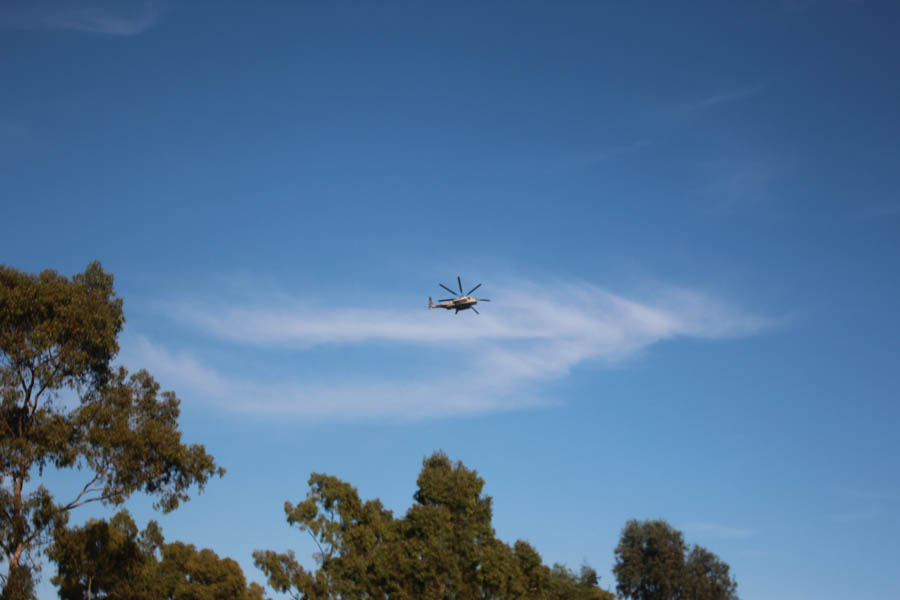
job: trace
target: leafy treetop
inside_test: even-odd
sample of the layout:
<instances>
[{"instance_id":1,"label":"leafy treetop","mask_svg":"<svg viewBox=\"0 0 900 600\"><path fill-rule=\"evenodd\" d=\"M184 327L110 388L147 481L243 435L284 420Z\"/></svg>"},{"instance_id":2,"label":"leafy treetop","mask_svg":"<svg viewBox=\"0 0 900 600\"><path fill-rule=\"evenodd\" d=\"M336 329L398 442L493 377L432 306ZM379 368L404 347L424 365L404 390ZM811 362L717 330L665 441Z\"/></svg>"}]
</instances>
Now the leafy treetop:
<instances>
[{"instance_id":1,"label":"leafy treetop","mask_svg":"<svg viewBox=\"0 0 900 600\"><path fill-rule=\"evenodd\" d=\"M612 594L598 587L596 572L586 567L577 575L563 566L546 567L535 549L521 539L511 547L496 538L491 523L491 498L482 494L484 482L476 472L438 452L424 460L413 505L399 520L377 500L361 501L355 488L333 476L314 473L309 480L310 490L305 500L296 505L289 502L284 505L288 523L308 533L319 547L315 557L319 567L312 571L302 567L292 550L282 554L268 549L254 552L255 563L266 574L270 586L278 592L288 593L297 600L321 600L341 598L404 600L485 600L489 599L580 600L612 600Z\"/></svg>"},{"instance_id":2,"label":"leafy treetop","mask_svg":"<svg viewBox=\"0 0 900 600\"><path fill-rule=\"evenodd\" d=\"M198 550L192 545L179 542L165 543L157 522L151 521L141 533L128 512L123 510L109 520L89 520L84 526L71 528L59 527L54 531L54 540L47 555L57 564L57 575L51 579L58 587L61 600L104 599L126 598L133 600L263 600L263 588L254 582L247 586L243 573L238 564L230 558L221 559L210 549Z\"/></svg>"},{"instance_id":3,"label":"leafy treetop","mask_svg":"<svg viewBox=\"0 0 900 600\"><path fill-rule=\"evenodd\" d=\"M663 520L638 521L630 519L623 530L619 543L615 549L616 562L613 571L618 581L617 590L623 597L635 600L737 600L736 590L737 584L729 574L729 566L708 550L696 545L689 552L681 533Z\"/></svg>"},{"instance_id":4,"label":"leafy treetop","mask_svg":"<svg viewBox=\"0 0 900 600\"><path fill-rule=\"evenodd\" d=\"M156 496L156 505L166 512L188 498L187 490L195 484L201 489L212 475L225 473L201 445L184 445L178 428L179 400L172 392L164 392L145 370L132 374L110 365L119 348L117 338L124 325L122 302L113 289L113 279L96 261L70 279L49 269L34 276L6 266L0 266L0 546L9 572L2 576L3 599L29 598L33 593L36 551L45 544L54 525L65 521L70 510L91 502L119 504L136 491ZM83 487L70 497L59 500L41 483L45 469L76 469L86 473Z\"/></svg>"}]
</instances>

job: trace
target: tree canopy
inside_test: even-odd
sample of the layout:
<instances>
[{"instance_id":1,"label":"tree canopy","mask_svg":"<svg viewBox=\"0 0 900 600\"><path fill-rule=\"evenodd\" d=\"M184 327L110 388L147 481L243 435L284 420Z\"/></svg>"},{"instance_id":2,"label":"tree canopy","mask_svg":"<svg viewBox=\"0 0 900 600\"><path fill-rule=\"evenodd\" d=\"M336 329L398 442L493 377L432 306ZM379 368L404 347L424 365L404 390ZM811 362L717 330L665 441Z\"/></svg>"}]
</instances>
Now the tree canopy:
<instances>
[{"instance_id":1,"label":"tree canopy","mask_svg":"<svg viewBox=\"0 0 900 600\"><path fill-rule=\"evenodd\" d=\"M119 505L134 492L143 492L156 497L156 506L164 511L175 509L195 484L201 490L211 475L224 473L202 446L183 444L178 426L179 400L172 392L162 392L150 374L143 370L133 374L111 364L119 349L117 340L125 322L121 299L116 296L112 278L96 261L70 279L49 269L35 275L0 265L0 484L0 545L9 571L3 576L2 598L29 598L33 593L36 551L47 543L51 529L65 521L70 510L91 502ZM86 473L83 487L74 496L59 499L41 483L47 469L77 469Z\"/></svg>"},{"instance_id":2,"label":"tree canopy","mask_svg":"<svg viewBox=\"0 0 900 600\"><path fill-rule=\"evenodd\" d=\"M617 592L623 596L635 600L736 600L736 582L729 576L729 566L708 550L696 545L689 552L681 533L663 520L638 521L630 519L624 528L615 551L616 560L613 571L617 579Z\"/></svg>"},{"instance_id":3,"label":"tree canopy","mask_svg":"<svg viewBox=\"0 0 900 600\"><path fill-rule=\"evenodd\" d=\"M255 551L255 564L266 574L270 587L299 600L321 600L337 598L408 600L564 599L611 600L613 595L599 587L596 572L586 567L577 575L563 566L546 567L534 547L519 539L512 547L497 539L491 524L493 501L482 493L484 482L476 472L438 452L424 460L413 505L403 518L396 518L377 500L361 501L355 488L333 476L314 473L309 480L310 490L304 502L284 504L288 523L311 535L318 548L315 558L319 567L311 572L301 565L293 552Z\"/></svg>"},{"instance_id":4,"label":"tree canopy","mask_svg":"<svg viewBox=\"0 0 900 600\"><path fill-rule=\"evenodd\" d=\"M243 572L235 561L229 558L220 559L211 549L198 550L192 545L179 542L165 543L159 525L152 520L140 534L129 513L123 509L110 520L89 520L84 526L71 528L57 527L48 555L57 564L57 574L51 579L58 587L61 600L105 599L154 600L263 600L263 589L256 583L247 586Z\"/></svg>"}]
</instances>

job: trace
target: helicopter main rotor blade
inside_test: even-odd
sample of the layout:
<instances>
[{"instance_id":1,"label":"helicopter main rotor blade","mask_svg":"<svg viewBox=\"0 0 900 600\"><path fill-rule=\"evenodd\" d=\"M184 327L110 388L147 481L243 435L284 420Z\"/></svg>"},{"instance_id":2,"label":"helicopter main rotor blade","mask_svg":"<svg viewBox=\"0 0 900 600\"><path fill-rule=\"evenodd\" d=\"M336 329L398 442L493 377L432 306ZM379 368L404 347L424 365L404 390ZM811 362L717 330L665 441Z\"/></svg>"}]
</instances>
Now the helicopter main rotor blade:
<instances>
[{"instance_id":1,"label":"helicopter main rotor blade","mask_svg":"<svg viewBox=\"0 0 900 600\"><path fill-rule=\"evenodd\" d=\"M458 280L460 296L464 295L463 292L463 290L461 282L461 279L458 275Z\"/></svg>"},{"instance_id":2,"label":"helicopter main rotor blade","mask_svg":"<svg viewBox=\"0 0 900 600\"><path fill-rule=\"evenodd\" d=\"M470 307L475 313L480 315L479 311L473 306Z\"/></svg>"},{"instance_id":3,"label":"helicopter main rotor blade","mask_svg":"<svg viewBox=\"0 0 900 600\"><path fill-rule=\"evenodd\" d=\"M452 299L440 299L439 302L446 302L450 301L451 302L455 300L455 298L450 298Z\"/></svg>"},{"instance_id":4,"label":"helicopter main rotor blade","mask_svg":"<svg viewBox=\"0 0 900 600\"><path fill-rule=\"evenodd\" d=\"M456 295L456 292L448 287L441 283L439 283L440 286L452 294Z\"/></svg>"},{"instance_id":5,"label":"helicopter main rotor blade","mask_svg":"<svg viewBox=\"0 0 900 600\"><path fill-rule=\"evenodd\" d=\"M469 291L466 295L469 296L483 284L480 283L477 285Z\"/></svg>"},{"instance_id":6,"label":"helicopter main rotor blade","mask_svg":"<svg viewBox=\"0 0 900 600\"><path fill-rule=\"evenodd\" d=\"M489 302L492 300L488 299L476 299L480 302Z\"/></svg>"}]
</instances>

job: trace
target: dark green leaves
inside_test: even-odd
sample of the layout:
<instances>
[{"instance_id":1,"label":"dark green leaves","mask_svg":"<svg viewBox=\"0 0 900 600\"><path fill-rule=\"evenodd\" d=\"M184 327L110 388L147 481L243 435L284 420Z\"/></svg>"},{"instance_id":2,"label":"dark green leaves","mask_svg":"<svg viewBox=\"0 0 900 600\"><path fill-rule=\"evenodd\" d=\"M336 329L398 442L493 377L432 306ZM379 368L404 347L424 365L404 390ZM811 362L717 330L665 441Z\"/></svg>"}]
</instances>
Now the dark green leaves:
<instances>
[{"instance_id":1,"label":"dark green leaves","mask_svg":"<svg viewBox=\"0 0 900 600\"><path fill-rule=\"evenodd\" d=\"M686 560L685 583L685 597L694 600L737 600L736 592L737 584L729 575L730 567L711 552L702 547L694 545Z\"/></svg>"},{"instance_id":2,"label":"dark green leaves","mask_svg":"<svg viewBox=\"0 0 900 600\"><path fill-rule=\"evenodd\" d=\"M513 548L496 538L491 523L491 498L482 494L484 482L474 471L438 452L424 460L415 497L416 503L398 520L376 500L362 502L353 486L329 475L313 474L309 481L310 491L300 504L285 503L285 510L289 524L298 526L316 541L318 569L310 572L300 565L292 552L255 551L255 563L266 575L271 587L280 592L290 592L297 599L320 600L339 598L375 598L397 600L471 600L510 598L558 600L611 600L612 595L597 586L596 573L587 567L579 576L560 566L552 570L544 565L539 554L528 544L519 540Z\"/></svg>"},{"instance_id":3,"label":"dark green leaves","mask_svg":"<svg viewBox=\"0 0 900 600\"><path fill-rule=\"evenodd\" d=\"M662 520L646 521L631 520L625 526L619 543L615 550L616 562L613 570L617 578L617 591L624 596L636 600L735 600L737 583L729 577L729 566L703 547L694 546L689 555L681 533Z\"/></svg>"},{"instance_id":4,"label":"dark green leaves","mask_svg":"<svg viewBox=\"0 0 900 600\"><path fill-rule=\"evenodd\" d=\"M80 600L86 597L89 589L92 597L115 596L130 593L132 597L147 597L145 585L141 580L147 557L155 550L155 544L139 538L136 525L125 510L114 516L110 522L90 520L84 526L70 529L58 527L54 534L54 542L48 553L51 560L57 564L58 574L51 579L59 588L59 595L64 600Z\"/></svg>"},{"instance_id":5,"label":"dark green leaves","mask_svg":"<svg viewBox=\"0 0 900 600\"><path fill-rule=\"evenodd\" d=\"M48 555L57 565L57 575L53 578L63 600L81 600L86 597L101 598L124 598L134 600L263 600L262 589L255 583L248 587L239 565L230 558L220 558L210 549L197 550L193 545L177 542L165 544L157 524L152 520L140 534L127 511L120 511L110 521L90 520L82 527L71 528L57 527Z\"/></svg>"}]
</instances>

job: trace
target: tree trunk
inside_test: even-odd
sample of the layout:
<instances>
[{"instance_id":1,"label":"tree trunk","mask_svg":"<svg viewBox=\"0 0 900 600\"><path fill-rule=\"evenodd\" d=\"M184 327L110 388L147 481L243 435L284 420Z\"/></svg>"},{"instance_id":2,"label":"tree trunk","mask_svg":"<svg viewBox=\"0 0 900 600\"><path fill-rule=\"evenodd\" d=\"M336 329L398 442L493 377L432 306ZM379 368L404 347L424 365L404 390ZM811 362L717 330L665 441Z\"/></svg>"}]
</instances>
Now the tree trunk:
<instances>
[{"instance_id":1,"label":"tree trunk","mask_svg":"<svg viewBox=\"0 0 900 600\"><path fill-rule=\"evenodd\" d=\"M15 542L15 551L7 556L8 568L8 575L2 592L0 600L27 600L33 598L33 583L30 570L21 564L24 547L24 539L25 534L22 495L24 476L13 476L13 482L12 528L17 538ZM19 424L19 437L22 437L23 425L20 417Z\"/></svg>"},{"instance_id":2,"label":"tree trunk","mask_svg":"<svg viewBox=\"0 0 900 600\"><path fill-rule=\"evenodd\" d=\"M13 557L9 557L10 561L8 577L0 598L3 600L34 600L31 575L27 568L19 564L12 562Z\"/></svg>"}]
</instances>

